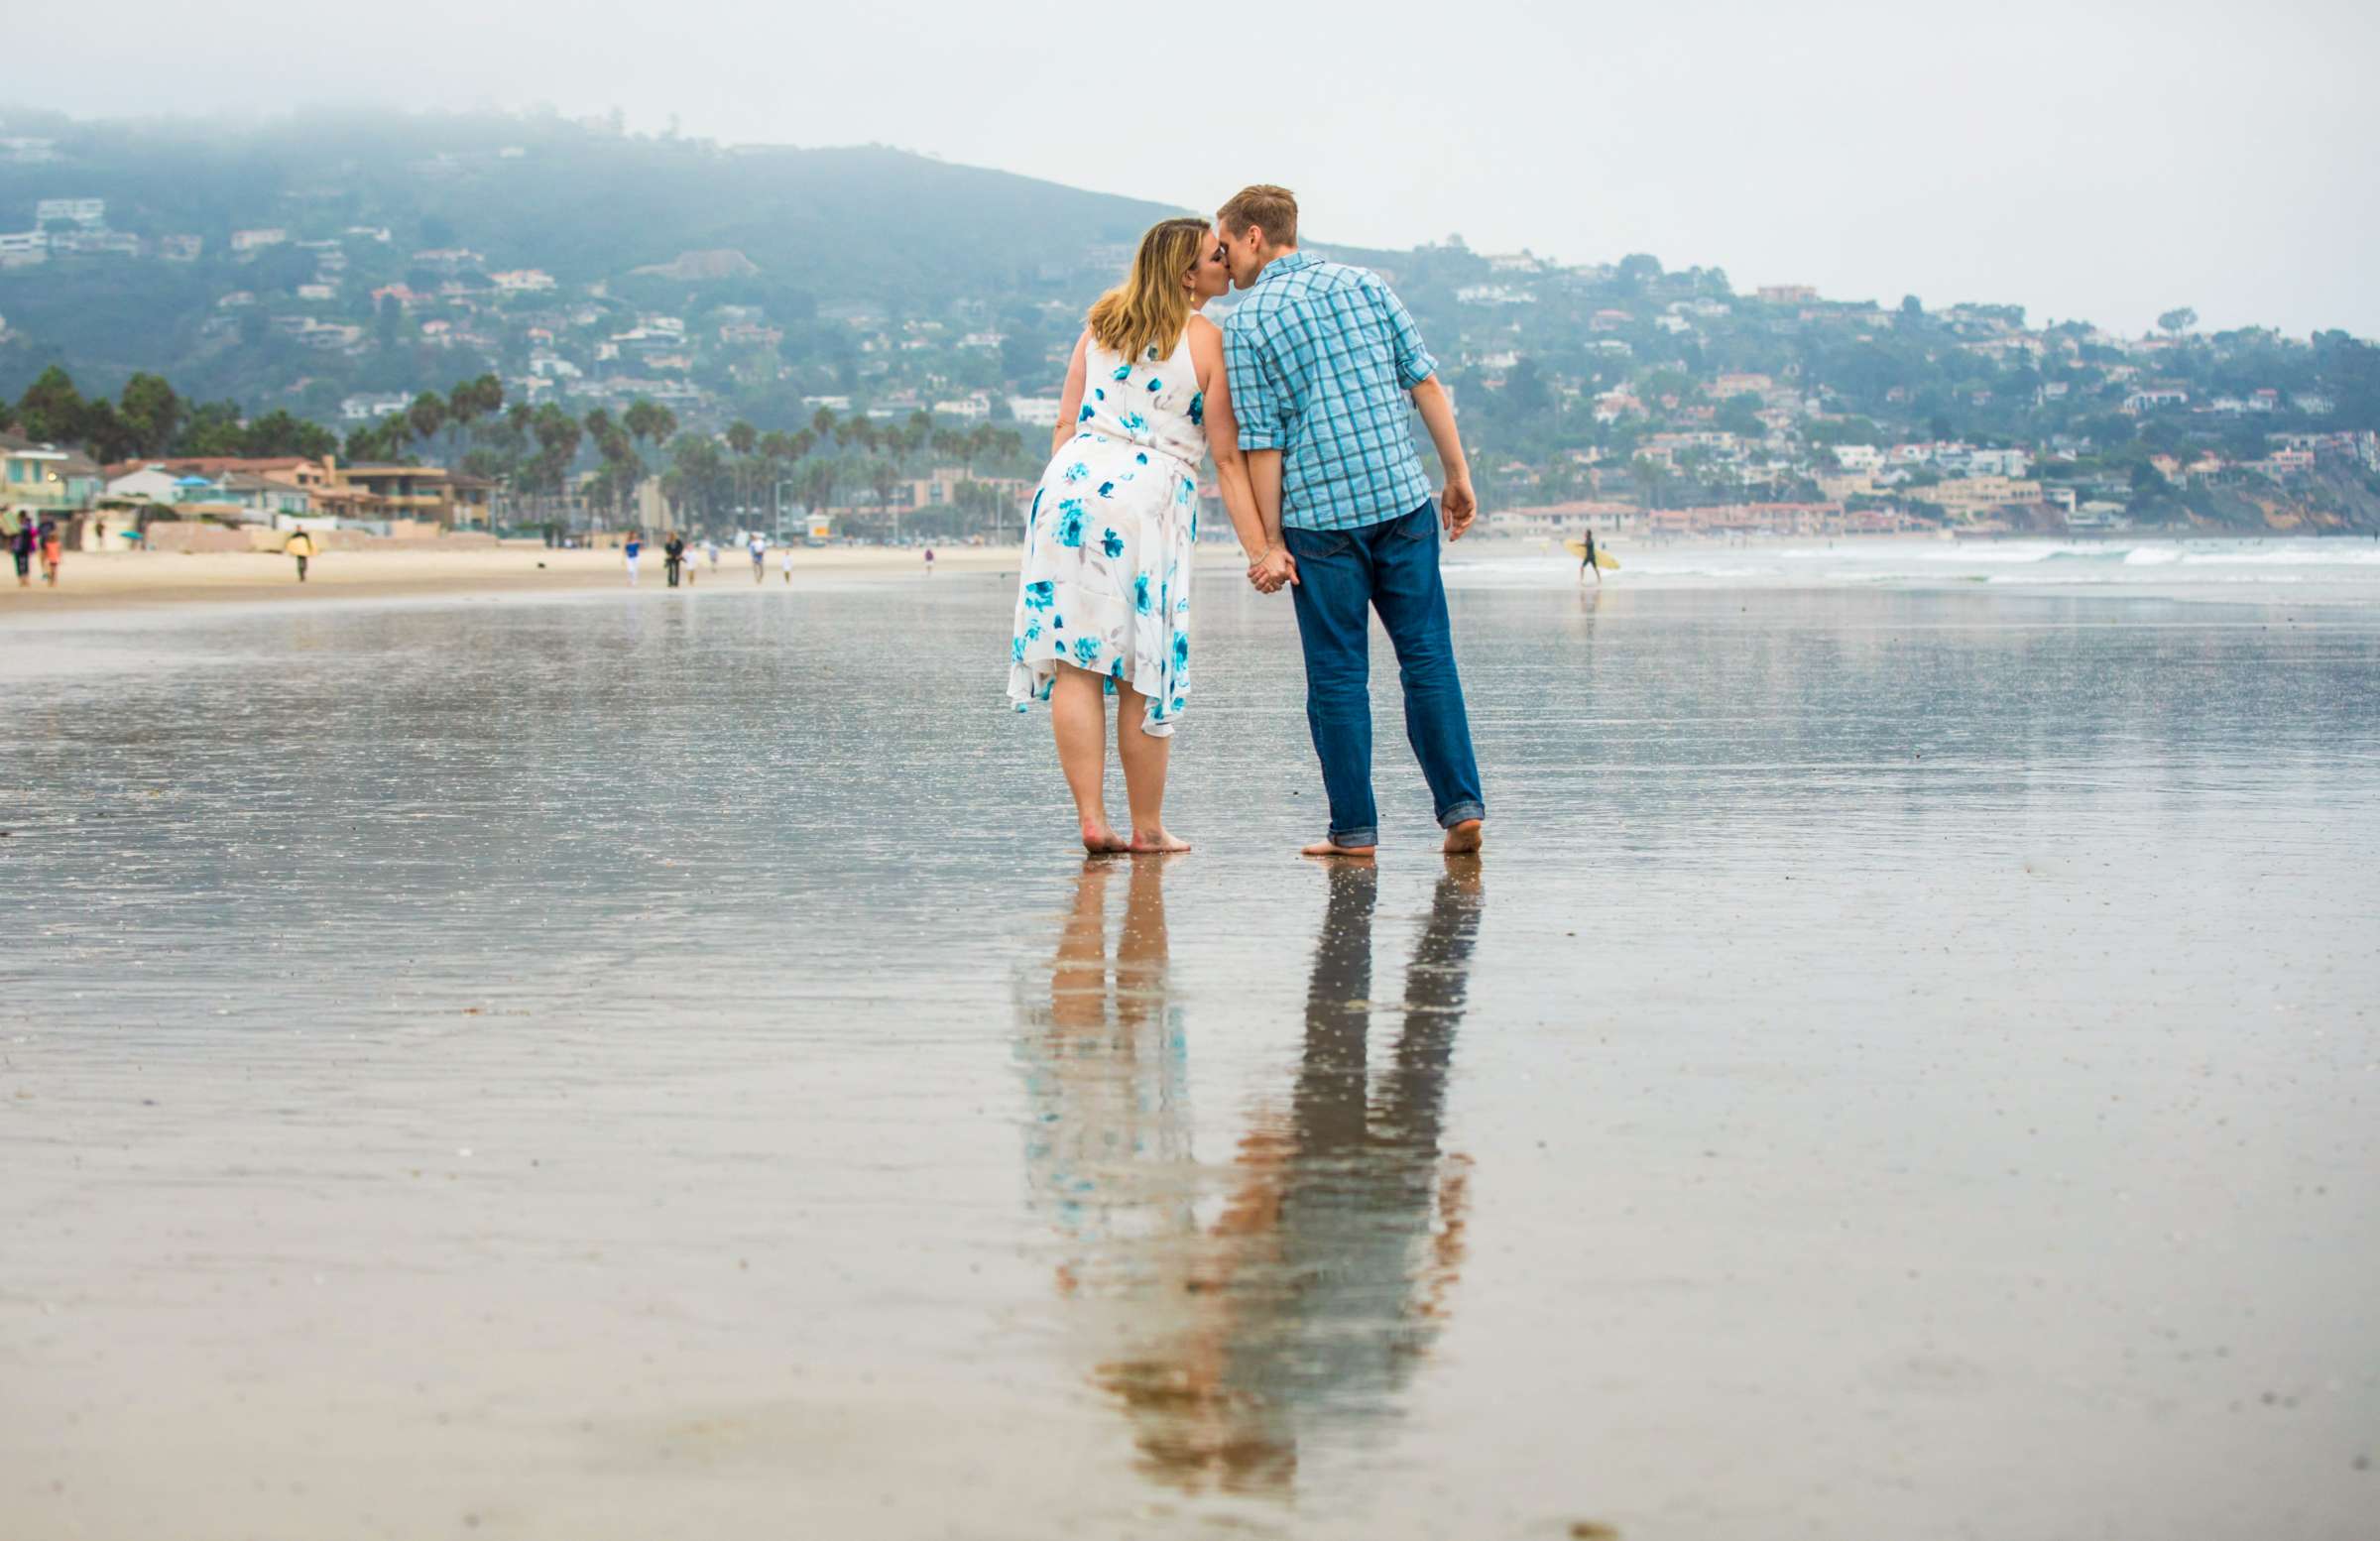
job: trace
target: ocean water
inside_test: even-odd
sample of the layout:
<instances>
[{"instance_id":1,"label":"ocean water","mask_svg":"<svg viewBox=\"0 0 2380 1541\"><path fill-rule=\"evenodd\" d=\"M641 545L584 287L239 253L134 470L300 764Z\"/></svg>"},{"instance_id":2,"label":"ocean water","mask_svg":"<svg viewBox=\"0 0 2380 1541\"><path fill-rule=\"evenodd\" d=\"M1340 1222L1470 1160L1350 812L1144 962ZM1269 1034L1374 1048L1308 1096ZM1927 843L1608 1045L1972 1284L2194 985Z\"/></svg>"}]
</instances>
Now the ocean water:
<instances>
[{"instance_id":1,"label":"ocean water","mask_svg":"<svg viewBox=\"0 0 2380 1541\"><path fill-rule=\"evenodd\" d=\"M2234 583L2222 594L1862 576L1902 557L1753 553L1741 582L1622 547L1618 580L1583 593L1557 563L1457 566L1452 607L1491 806L1486 858L1442 860L1378 658L1383 853L1374 870L1297 860L1322 823L1288 608L1201 576L1195 707L1177 739L1170 822L1199 848L1175 861L1083 861L1040 718L1003 709L1008 586L993 577L407 604L349 601L0 618L15 685L0 733L0 1534L47 1536L1416 1536L2364 1537L2380 1504L2380 614ZM2212 571L2175 560L2076 555L2092 572Z\"/></svg>"},{"instance_id":2,"label":"ocean water","mask_svg":"<svg viewBox=\"0 0 2380 1541\"><path fill-rule=\"evenodd\" d=\"M2000 538L1985 539L1758 537L1731 544L1613 539L1604 542L1624 564L1609 581L1634 588L1870 586L1910 589L1987 585L2043 592L2088 592L2104 588L2181 599L2380 606L2380 540L2365 537L2168 538L2140 535L2113 535L2089 539ZM1541 588L1578 569L1577 559L1540 549L1551 543L1511 540L1458 551L1453 581L1474 586Z\"/></svg>"}]
</instances>

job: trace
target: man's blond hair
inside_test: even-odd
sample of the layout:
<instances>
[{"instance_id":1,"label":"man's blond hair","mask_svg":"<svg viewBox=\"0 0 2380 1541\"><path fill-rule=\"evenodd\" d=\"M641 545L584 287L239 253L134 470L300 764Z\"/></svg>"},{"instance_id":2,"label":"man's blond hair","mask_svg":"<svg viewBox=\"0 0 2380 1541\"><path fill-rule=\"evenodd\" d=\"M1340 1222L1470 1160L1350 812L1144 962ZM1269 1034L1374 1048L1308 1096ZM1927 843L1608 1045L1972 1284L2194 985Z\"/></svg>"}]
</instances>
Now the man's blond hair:
<instances>
[{"instance_id":1,"label":"man's blond hair","mask_svg":"<svg viewBox=\"0 0 2380 1541\"><path fill-rule=\"evenodd\" d=\"M1298 206L1294 194L1287 188L1271 184L1253 184L1243 189L1224 204L1217 214L1218 227L1226 238L1237 238L1252 225L1259 229L1268 245L1278 247L1296 246L1298 234Z\"/></svg>"}]
</instances>

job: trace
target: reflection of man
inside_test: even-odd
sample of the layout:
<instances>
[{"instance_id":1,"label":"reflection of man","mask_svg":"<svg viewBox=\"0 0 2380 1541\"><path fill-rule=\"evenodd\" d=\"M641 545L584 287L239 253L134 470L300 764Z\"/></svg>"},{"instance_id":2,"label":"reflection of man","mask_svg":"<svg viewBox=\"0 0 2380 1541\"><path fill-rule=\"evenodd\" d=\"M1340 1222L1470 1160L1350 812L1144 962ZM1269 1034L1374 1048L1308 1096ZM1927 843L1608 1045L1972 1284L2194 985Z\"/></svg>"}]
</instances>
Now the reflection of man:
<instances>
[{"instance_id":1,"label":"reflection of man","mask_svg":"<svg viewBox=\"0 0 2380 1541\"><path fill-rule=\"evenodd\" d=\"M1368 1059L1376 873L1368 863L1335 865L1309 986L1303 1050L1286 1128L1252 1134L1241 1153L1244 1182L1227 1211L1247 1224L1241 1267L1259 1264L1272 1278L1250 1277L1232 1338L1225 1382L1241 1397L1296 1415L1328 1407L1376 1407L1399 1389L1435 1336L1437 1308L1460 1263L1465 1162L1441 1150L1446 1080L1464 1005L1482 893L1477 860L1456 857L1438 882L1429 916L1407 967L1402 1031L1376 1080Z\"/></svg>"},{"instance_id":2,"label":"reflection of man","mask_svg":"<svg viewBox=\"0 0 2380 1541\"><path fill-rule=\"evenodd\" d=\"M1285 1490L1295 1475L1300 1437L1329 1418L1374 1416L1400 1390L1431 1341L1461 1260L1465 1162L1441 1148L1447 1079L1482 903L1478 860L1450 859L1407 971L1401 1035L1375 1083L1367 1059L1376 874L1368 863L1334 865L1307 997L1303 1053L1285 1113L1257 1121L1224 1178L1229 1196L1220 1219L1204 1228L1191 1207L1217 1175L1192 1163L1184 1033L1166 988L1166 931L1159 863L1134 862L1112 968L1104 928L1109 862L1087 863L1051 966L1046 1002L1027 1000L1021 1048L1033 1107L1026 1162L1034 1198L1066 1240L1057 1279L1078 1324L1101 1346L1095 1380L1128 1408L1146 1473L1172 1486Z\"/></svg>"}]
</instances>

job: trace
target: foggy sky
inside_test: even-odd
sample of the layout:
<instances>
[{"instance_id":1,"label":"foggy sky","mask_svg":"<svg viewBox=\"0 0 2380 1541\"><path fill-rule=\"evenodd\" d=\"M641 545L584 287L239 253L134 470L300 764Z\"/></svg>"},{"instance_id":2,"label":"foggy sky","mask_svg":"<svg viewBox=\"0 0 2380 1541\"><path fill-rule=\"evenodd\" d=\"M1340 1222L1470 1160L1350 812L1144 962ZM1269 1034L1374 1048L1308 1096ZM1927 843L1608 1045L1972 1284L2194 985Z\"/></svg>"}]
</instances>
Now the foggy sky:
<instances>
[{"instance_id":1,"label":"foggy sky","mask_svg":"<svg viewBox=\"0 0 2380 1541\"><path fill-rule=\"evenodd\" d=\"M90 116L269 111L304 102L558 109L571 115L623 108L633 129L798 145L881 144L1207 211L1244 181L1278 180L1299 192L1310 240L1399 248L1459 231L1474 248L1599 262L1645 250L1672 266L1721 265L1737 287L1812 282L1829 297L2022 302L2035 322L2080 317L2136 332L2171 305L2194 304L2204 326L2339 327L2379 336L2380 93L2368 89L2380 25L2371 0L1938 2L1677 0L1662 5L1486 0L1204 7L1092 0L925 0L888 7L600 0L417 0L397 9L255 0L230 12L157 0L101 0L40 16L41 68L14 71L0 97Z\"/></svg>"}]
</instances>

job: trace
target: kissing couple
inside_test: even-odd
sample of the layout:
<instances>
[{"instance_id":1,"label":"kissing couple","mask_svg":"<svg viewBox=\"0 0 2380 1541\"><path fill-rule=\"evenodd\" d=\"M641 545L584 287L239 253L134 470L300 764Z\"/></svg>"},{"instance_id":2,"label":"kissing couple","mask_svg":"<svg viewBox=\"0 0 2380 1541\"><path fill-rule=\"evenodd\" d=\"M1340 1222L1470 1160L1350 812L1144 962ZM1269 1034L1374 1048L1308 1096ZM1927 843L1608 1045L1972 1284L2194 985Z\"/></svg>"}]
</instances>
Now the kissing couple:
<instances>
[{"instance_id":1,"label":"kissing couple","mask_svg":"<svg viewBox=\"0 0 2380 1541\"><path fill-rule=\"evenodd\" d=\"M1143 234L1128 278L1092 304L1069 366L1050 461L1031 502L1012 639L1009 696L1019 712L1043 701L1090 853L1188 851L1162 821L1170 739L1189 702L1191 600L1201 460L1211 452L1220 493L1259 593L1290 589L1305 660L1308 722L1329 801L1329 830L1304 855L1370 858L1378 841L1370 774L1369 615L1376 611L1398 656L1408 737L1431 790L1447 853L1479 851L1485 810L1439 568L1440 538L1461 539L1479 513L1451 403L1410 315L1379 275L1300 251L1296 199L1285 187L1257 184L1228 200L1214 219L1168 218ZM1129 839L1110 824L1104 803L1106 698L1112 694L1130 820ZM1410 429L1417 408L1445 472L1434 500ZM1232 289L1244 294L1220 328L1201 311Z\"/></svg>"}]
</instances>

